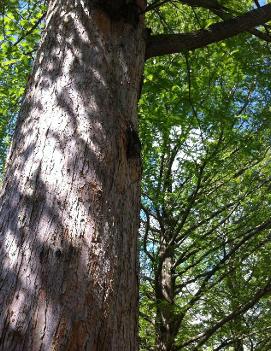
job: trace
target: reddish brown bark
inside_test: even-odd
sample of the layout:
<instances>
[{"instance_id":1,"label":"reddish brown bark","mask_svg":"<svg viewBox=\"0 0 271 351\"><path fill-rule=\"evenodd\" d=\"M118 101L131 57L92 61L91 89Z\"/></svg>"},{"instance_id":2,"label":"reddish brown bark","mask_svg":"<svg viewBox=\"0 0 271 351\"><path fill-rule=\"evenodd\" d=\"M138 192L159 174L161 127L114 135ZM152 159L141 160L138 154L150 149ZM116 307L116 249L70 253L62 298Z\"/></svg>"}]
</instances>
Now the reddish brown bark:
<instances>
[{"instance_id":1,"label":"reddish brown bark","mask_svg":"<svg viewBox=\"0 0 271 351\"><path fill-rule=\"evenodd\" d=\"M132 154L126 149L133 147L126 130L132 130L136 136L137 122L137 102L144 61L145 44L143 18L126 16L124 9L122 17L115 18L103 6L106 1L52 0L49 5L46 28L20 115L8 163L8 169L2 196L0 213L1 251L0 257L2 270L0 302L0 349L4 351L21 350L33 351L42 350L69 351L76 350L122 351L137 350L137 239L139 203L140 158L137 145ZM119 1L117 5L122 6L125 1Z\"/></svg>"}]
</instances>

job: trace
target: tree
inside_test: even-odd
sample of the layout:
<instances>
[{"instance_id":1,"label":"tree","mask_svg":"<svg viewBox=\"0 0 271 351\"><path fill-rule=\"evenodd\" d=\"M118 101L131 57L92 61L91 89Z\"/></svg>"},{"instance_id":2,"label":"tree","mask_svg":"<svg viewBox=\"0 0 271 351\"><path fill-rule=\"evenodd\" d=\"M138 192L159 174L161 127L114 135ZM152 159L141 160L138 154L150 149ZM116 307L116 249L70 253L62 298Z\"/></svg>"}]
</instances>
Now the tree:
<instances>
[{"instance_id":1,"label":"tree","mask_svg":"<svg viewBox=\"0 0 271 351\"><path fill-rule=\"evenodd\" d=\"M141 244L141 260L142 264L140 298L140 341L141 350L227 350L231 347L238 351L245 345L247 351L269 347L265 334L268 330L267 314L270 309L267 298L271 288L268 270L268 253L270 249L269 193L270 181L270 129L269 116L270 96L258 67L266 74L270 67L265 55L260 56L261 48L255 49L255 42L250 41L251 46L237 45L235 39L206 50L188 54L184 56L157 60L155 65L148 64L145 73L145 85L140 114L142 134L147 142L143 147L144 163Z\"/></svg>"},{"instance_id":2,"label":"tree","mask_svg":"<svg viewBox=\"0 0 271 351\"><path fill-rule=\"evenodd\" d=\"M140 193L139 184L141 171L136 109L145 58L195 49L251 29L264 23L271 19L271 5L266 5L236 17L195 32L182 34L158 34L150 36L144 27L144 14L162 4L158 2L146 6L145 1L62 1L50 0L48 6L45 29L19 116L8 160L2 195L0 214L2 283L1 300L1 350L137 350L137 234ZM182 2L194 6L193 0Z\"/></svg>"},{"instance_id":3,"label":"tree","mask_svg":"<svg viewBox=\"0 0 271 351\"><path fill-rule=\"evenodd\" d=\"M145 168L145 177L142 188L148 190L143 193L141 244L142 248L141 259L143 263L141 294L141 322L142 350L199 350L201 346L212 345L214 349L231 344L236 345L235 351L241 351L241 341L245 343L254 327L252 322L247 329L248 312L253 308L261 310L258 303L271 292L271 284L268 272L270 244L269 232L271 224L269 216L270 203L266 194L270 186L270 145L259 129L254 126L251 130L241 128L243 116L235 121L235 127L231 130L226 122L208 129L200 130L186 124L178 129L166 126L159 133L154 126L154 140L161 138L162 142L156 142L157 147L147 151L149 158ZM245 150L245 144L251 142L251 150ZM146 338L146 329L148 335L156 336L156 340ZM192 141L196 137L198 142Z\"/></svg>"}]
</instances>

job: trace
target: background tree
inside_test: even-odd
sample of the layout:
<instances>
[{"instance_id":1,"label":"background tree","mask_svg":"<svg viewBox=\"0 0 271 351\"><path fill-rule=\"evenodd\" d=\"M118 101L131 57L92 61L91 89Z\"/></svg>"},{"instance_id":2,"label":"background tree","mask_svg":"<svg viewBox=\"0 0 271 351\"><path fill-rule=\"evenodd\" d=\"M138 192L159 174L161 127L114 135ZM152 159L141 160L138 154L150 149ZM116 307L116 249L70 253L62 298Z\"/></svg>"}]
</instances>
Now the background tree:
<instances>
[{"instance_id":1,"label":"background tree","mask_svg":"<svg viewBox=\"0 0 271 351\"><path fill-rule=\"evenodd\" d=\"M47 16L46 27L19 117L9 158L3 189L0 215L2 276L1 315L1 346L3 350L18 349L34 350L39 349L72 350L85 348L91 350L133 350L137 348L136 335L137 282L136 275L136 237L138 218L140 168L137 128L136 106L140 91L140 82L145 58L195 49L232 36L267 22L271 17L271 5L266 5L259 9L202 30L197 26L192 28L199 31L177 35L148 35L144 28L143 13L157 10L161 3L153 3L146 7L142 1L127 2L119 0L112 3L105 0L88 2L76 1L50 1ZM39 24L40 17L28 31L35 30ZM24 39L15 38L17 44ZM251 10L250 2L245 10ZM11 3L20 6L26 3Z\"/></svg>"},{"instance_id":2,"label":"background tree","mask_svg":"<svg viewBox=\"0 0 271 351\"><path fill-rule=\"evenodd\" d=\"M268 273L270 242L269 196L270 180L270 126L269 117L270 93L266 87L265 74L269 71L268 48L259 46L257 51L253 51L251 37L248 46L243 39L243 44L236 39L193 53L171 59L165 58L148 65L145 70L145 83L141 105L142 138L148 142L144 144L144 163L141 244L141 333L141 350L196 350L209 347L213 350L228 349L233 346L234 350L269 348L265 335L271 322L266 322L266 311L270 310L266 298L270 293L270 278ZM204 13L198 12L197 20L204 20ZM171 26L171 16L166 23ZM252 317L257 310L257 319ZM260 66L264 74L261 79Z\"/></svg>"}]
</instances>

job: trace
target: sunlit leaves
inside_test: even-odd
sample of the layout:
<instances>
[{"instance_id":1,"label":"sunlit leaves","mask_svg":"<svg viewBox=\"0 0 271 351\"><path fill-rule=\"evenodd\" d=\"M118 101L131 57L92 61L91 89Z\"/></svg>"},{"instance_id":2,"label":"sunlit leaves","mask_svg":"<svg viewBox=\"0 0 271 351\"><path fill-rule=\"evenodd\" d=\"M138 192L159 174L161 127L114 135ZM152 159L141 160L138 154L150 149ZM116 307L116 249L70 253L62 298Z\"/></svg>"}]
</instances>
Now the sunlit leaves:
<instances>
[{"instance_id":1,"label":"sunlit leaves","mask_svg":"<svg viewBox=\"0 0 271 351\"><path fill-rule=\"evenodd\" d=\"M270 90L267 78L270 74L270 53L268 45L247 34L192 52L148 61L145 70L145 83L140 106L141 135L143 142L144 168L142 203L142 260L150 266L147 278L142 276L142 310L154 321L162 304L155 297L155 277L159 264L159 256L163 245L169 244L174 253L172 257L176 265L172 271L176 285L174 303L176 315L185 314L175 341L178 350L182 344L188 343L184 350L193 350L197 343L188 341L211 327L251 299L258 288L265 285L269 276L268 271L270 246L269 224L271 175L270 152ZM221 326L204 344L205 349L213 350L220 345L231 345L235 339L242 339L246 345L253 343L256 350L260 350L267 335L259 329L262 320L263 329L267 328L268 322L262 305L269 311L268 301L265 297L251 309ZM149 15L149 25L158 32L171 30L183 32L208 25L215 19L214 15L201 9L191 9L175 3L166 5ZM234 12L244 11L253 6L252 2L228 1L222 3ZM157 335L157 330L143 315L141 333L145 340L143 350L147 349L146 333ZM151 350L153 339L148 346ZM253 317L257 310L257 319ZM148 300L152 308L148 308ZM176 5L180 11L176 12Z\"/></svg>"},{"instance_id":2,"label":"sunlit leaves","mask_svg":"<svg viewBox=\"0 0 271 351\"><path fill-rule=\"evenodd\" d=\"M20 106L20 102L25 90L27 80L40 37L40 32L42 27L42 23L35 26L46 10L44 1L26 1L11 0L3 1L0 6L0 102L0 174L2 174L6 155L6 152L15 119Z\"/></svg>"}]
</instances>

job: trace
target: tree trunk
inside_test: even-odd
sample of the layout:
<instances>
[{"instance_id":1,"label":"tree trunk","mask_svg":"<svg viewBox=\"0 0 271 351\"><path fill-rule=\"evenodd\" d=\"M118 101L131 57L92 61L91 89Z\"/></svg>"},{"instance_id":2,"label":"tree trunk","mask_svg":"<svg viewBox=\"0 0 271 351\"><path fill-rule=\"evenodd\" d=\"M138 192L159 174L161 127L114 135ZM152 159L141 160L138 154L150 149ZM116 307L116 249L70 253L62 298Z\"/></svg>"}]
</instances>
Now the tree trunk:
<instances>
[{"instance_id":1,"label":"tree trunk","mask_svg":"<svg viewBox=\"0 0 271 351\"><path fill-rule=\"evenodd\" d=\"M140 154L137 135L137 103L143 69L145 47L143 18L138 14L144 3L127 4L125 0L110 1L72 0L50 0L47 16L46 27L19 118L8 162L8 167L0 207L1 259L0 332L0 351L42 350L67 351L77 350L104 351L137 350L137 233L139 221L140 173Z\"/></svg>"},{"instance_id":2,"label":"tree trunk","mask_svg":"<svg viewBox=\"0 0 271 351\"><path fill-rule=\"evenodd\" d=\"M234 342L233 347L234 347L234 351L244 351L244 348L242 340L238 339L237 338Z\"/></svg>"},{"instance_id":3,"label":"tree trunk","mask_svg":"<svg viewBox=\"0 0 271 351\"><path fill-rule=\"evenodd\" d=\"M179 325L177 320L175 317L174 305L175 291L175 281L173 277L173 250L169 250L166 254L166 249L161 244L161 248L159 258L160 262L159 263L160 268L156 269L155 286L157 305L157 309L155 325L156 329L156 351L175 351L174 341L176 336L178 332Z\"/></svg>"}]
</instances>

